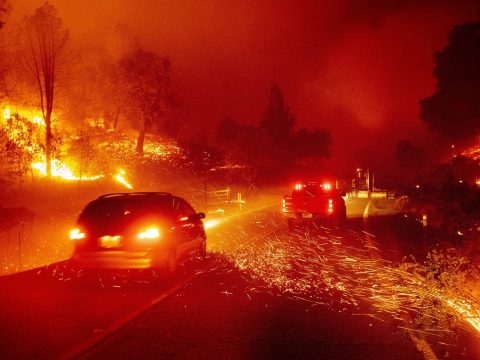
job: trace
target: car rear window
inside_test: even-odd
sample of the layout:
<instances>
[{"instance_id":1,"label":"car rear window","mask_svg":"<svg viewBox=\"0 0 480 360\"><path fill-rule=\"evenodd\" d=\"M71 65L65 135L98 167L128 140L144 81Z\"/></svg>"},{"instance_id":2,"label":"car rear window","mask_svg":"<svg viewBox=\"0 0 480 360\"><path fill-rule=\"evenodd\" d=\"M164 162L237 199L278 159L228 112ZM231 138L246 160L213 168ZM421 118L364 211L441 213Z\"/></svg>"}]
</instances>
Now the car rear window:
<instances>
[{"instance_id":1,"label":"car rear window","mask_svg":"<svg viewBox=\"0 0 480 360\"><path fill-rule=\"evenodd\" d=\"M150 214L160 214L167 217L173 217L177 214L178 201L173 197L160 197L132 196L126 197L117 197L98 199L90 203L81 213L78 221L84 223L94 221L94 222L111 221L115 222L126 218L127 217L131 219Z\"/></svg>"}]
</instances>

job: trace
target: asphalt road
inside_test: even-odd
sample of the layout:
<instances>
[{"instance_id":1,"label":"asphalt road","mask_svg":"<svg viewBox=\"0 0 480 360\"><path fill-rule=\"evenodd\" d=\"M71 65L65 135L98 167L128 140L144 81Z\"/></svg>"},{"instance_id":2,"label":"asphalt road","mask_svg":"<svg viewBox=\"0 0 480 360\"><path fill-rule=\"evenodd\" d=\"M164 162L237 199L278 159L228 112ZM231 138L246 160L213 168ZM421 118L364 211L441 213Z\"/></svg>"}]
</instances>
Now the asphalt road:
<instances>
[{"instance_id":1,"label":"asphalt road","mask_svg":"<svg viewBox=\"0 0 480 360\"><path fill-rule=\"evenodd\" d=\"M428 350L418 351L425 339L410 330L413 320L390 309L390 302L378 302L379 295L371 296L371 281L379 281L379 286L390 286L387 290L395 291L387 281L371 276L377 273L390 275L394 269L387 273L382 272L383 258L395 261L413 248L417 252L420 233L416 225L408 232L403 219L383 216L370 218L367 229L362 217L349 220L349 229L344 231L321 227L300 229L294 234L289 233L275 206L258 209L220 221L208 231L210 256L206 262L194 261L182 267L175 278L165 279L152 272L130 273L77 273L69 269L68 264L62 263L20 274L0 278L0 341L3 359L96 358L133 358L197 359L210 358L243 359L420 359L428 357ZM440 346L440 355L455 354L456 358L475 358L473 352L454 345L448 347ZM383 291L383 301L389 297Z\"/></svg>"}]
</instances>

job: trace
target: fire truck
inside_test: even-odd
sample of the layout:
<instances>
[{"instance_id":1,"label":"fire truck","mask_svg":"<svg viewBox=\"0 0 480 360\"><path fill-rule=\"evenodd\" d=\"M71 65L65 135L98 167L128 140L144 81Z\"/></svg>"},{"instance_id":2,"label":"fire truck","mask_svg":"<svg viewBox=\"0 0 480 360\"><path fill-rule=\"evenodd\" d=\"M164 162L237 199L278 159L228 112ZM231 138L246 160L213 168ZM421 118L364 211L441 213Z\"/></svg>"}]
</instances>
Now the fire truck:
<instances>
[{"instance_id":1,"label":"fire truck","mask_svg":"<svg viewBox=\"0 0 480 360\"><path fill-rule=\"evenodd\" d=\"M323 223L341 228L345 227L346 223L346 208L344 199L345 193L341 193L336 187L334 182L330 181L309 181L305 182L297 182L294 186L291 195L285 195L283 199L282 210L283 214L288 220L288 227L291 232L298 226L310 223Z\"/></svg>"}]
</instances>

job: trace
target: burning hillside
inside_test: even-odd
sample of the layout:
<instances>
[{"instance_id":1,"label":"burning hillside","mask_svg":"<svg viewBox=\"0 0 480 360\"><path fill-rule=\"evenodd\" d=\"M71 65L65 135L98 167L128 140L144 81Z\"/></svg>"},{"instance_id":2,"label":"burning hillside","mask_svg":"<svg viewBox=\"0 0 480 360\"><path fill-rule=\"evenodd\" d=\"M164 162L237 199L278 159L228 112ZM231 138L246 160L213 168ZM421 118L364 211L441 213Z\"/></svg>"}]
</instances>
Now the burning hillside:
<instances>
[{"instance_id":1,"label":"burning hillside","mask_svg":"<svg viewBox=\"0 0 480 360\"><path fill-rule=\"evenodd\" d=\"M461 155L471 159L474 160L479 160L480 158L480 143L478 143L468 148L461 153Z\"/></svg>"},{"instance_id":2,"label":"burning hillside","mask_svg":"<svg viewBox=\"0 0 480 360\"><path fill-rule=\"evenodd\" d=\"M133 186L128 178L126 169L133 169L136 163L150 163L156 164L163 163L172 168L181 168L185 162L185 157L182 149L174 140L159 140L148 137L144 145L143 154L140 158L136 152L136 140L133 136L117 133L110 133L104 130L89 126L86 130L73 134L56 128L53 156L51 160L51 177L67 181L94 181L108 177L120 183L130 190ZM45 125L39 112L29 109L17 109L14 113L9 105L3 108L3 118L1 124L1 132L2 150L7 161L2 170L5 176L15 177L20 179L29 175L34 178L47 176L47 171L45 151L44 130Z\"/></svg>"}]
</instances>

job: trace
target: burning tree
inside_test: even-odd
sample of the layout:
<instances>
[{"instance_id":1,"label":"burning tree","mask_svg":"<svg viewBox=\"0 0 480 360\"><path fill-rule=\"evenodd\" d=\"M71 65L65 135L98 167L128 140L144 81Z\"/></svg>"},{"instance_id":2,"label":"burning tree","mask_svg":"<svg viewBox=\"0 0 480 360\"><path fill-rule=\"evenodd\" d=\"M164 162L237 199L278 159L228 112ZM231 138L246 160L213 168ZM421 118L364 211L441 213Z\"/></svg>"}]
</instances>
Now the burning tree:
<instances>
[{"instance_id":1,"label":"burning tree","mask_svg":"<svg viewBox=\"0 0 480 360\"><path fill-rule=\"evenodd\" d=\"M10 177L17 177L21 185L23 176L31 169L31 163L35 156L39 153L40 149L35 140L37 133L38 127L27 119L17 114L13 114L8 120L2 128L0 132L0 153L3 158L6 159L3 170Z\"/></svg>"},{"instance_id":2,"label":"burning tree","mask_svg":"<svg viewBox=\"0 0 480 360\"><path fill-rule=\"evenodd\" d=\"M137 123L139 134L138 134L136 150L138 156L143 156L143 148L146 133L159 126L159 123L163 121L167 112L170 89L170 62L168 58L162 58L152 52L139 49L122 59L120 65L128 84L128 88L127 92L131 100L133 117L140 119Z\"/></svg>"},{"instance_id":3,"label":"burning tree","mask_svg":"<svg viewBox=\"0 0 480 360\"><path fill-rule=\"evenodd\" d=\"M55 88L58 72L61 66L60 57L65 48L68 37L68 32L63 27L62 20L58 18L56 9L47 2L42 7L38 8L33 15L24 17L25 52L26 52L25 60L34 77L37 86L41 109L45 123L45 143L46 173L49 178L52 173L51 168L53 135L52 134L52 116L55 94Z\"/></svg>"}]
</instances>

